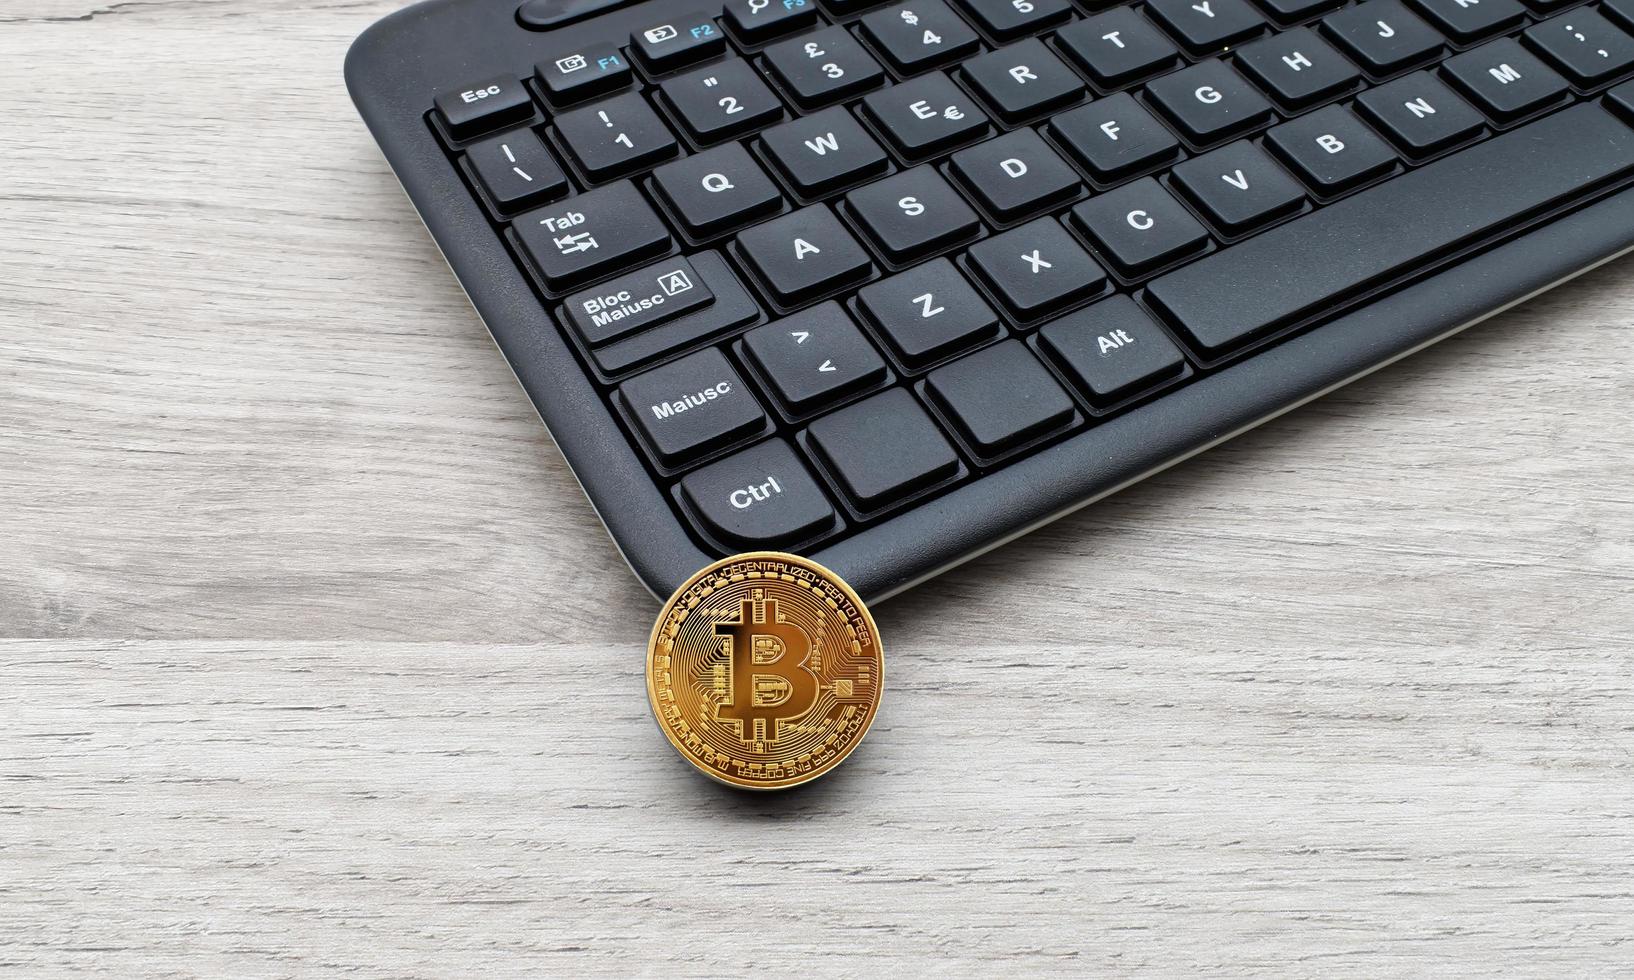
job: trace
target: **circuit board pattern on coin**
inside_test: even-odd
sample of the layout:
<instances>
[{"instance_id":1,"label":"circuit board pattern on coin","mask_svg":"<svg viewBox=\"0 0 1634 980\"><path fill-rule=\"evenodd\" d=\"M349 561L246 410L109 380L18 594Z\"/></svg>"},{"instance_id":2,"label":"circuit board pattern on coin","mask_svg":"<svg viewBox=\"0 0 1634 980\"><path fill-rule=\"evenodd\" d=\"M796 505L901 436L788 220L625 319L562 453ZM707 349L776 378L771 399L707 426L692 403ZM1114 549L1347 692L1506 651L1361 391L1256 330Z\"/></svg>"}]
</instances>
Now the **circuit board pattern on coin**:
<instances>
[{"instance_id":1,"label":"circuit board pattern on coin","mask_svg":"<svg viewBox=\"0 0 1634 980\"><path fill-rule=\"evenodd\" d=\"M864 737L877 711L883 679L883 656L874 623L858 597L827 569L795 556L761 553L730 558L702 571L677 591L665 608L653 632L648 659L648 692L661 729L681 755L708 775L737 787L766 789L786 788L814 779L840 763Z\"/></svg>"}]
</instances>

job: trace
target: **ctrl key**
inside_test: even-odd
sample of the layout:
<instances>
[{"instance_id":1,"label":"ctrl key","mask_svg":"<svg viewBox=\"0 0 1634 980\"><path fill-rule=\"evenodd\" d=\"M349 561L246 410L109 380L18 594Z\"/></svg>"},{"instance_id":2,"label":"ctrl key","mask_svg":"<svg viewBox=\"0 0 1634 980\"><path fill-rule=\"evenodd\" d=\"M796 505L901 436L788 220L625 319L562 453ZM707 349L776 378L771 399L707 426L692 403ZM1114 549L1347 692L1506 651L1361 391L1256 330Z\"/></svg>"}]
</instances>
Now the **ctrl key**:
<instances>
[{"instance_id":1,"label":"ctrl key","mask_svg":"<svg viewBox=\"0 0 1634 980\"><path fill-rule=\"evenodd\" d=\"M719 350L711 348L694 353L627 381L618 390L632 420L663 466L675 467L763 431L768 419L758 400Z\"/></svg>"},{"instance_id":2,"label":"ctrl key","mask_svg":"<svg viewBox=\"0 0 1634 980\"><path fill-rule=\"evenodd\" d=\"M686 505L710 535L732 546L771 546L809 539L833 526L836 514L826 495L791 448L782 439L773 439L703 468L683 479L680 486Z\"/></svg>"}]
</instances>

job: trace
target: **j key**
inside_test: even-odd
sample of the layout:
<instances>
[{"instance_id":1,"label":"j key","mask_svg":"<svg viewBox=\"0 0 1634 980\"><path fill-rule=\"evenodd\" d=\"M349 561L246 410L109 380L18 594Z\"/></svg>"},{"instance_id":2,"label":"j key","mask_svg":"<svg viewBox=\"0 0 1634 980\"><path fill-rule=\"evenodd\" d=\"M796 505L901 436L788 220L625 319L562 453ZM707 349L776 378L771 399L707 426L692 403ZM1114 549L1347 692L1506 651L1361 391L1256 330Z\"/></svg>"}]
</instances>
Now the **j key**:
<instances>
[{"instance_id":1,"label":"j key","mask_svg":"<svg viewBox=\"0 0 1634 980\"><path fill-rule=\"evenodd\" d=\"M811 199L889 170L889 157L853 116L841 108L835 107L812 115L787 122L765 132L762 139L767 154L798 194Z\"/></svg>"},{"instance_id":2,"label":"j key","mask_svg":"<svg viewBox=\"0 0 1634 980\"><path fill-rule=\"evenodd\" d=\"M558 55L537 65L537 78L556 103L576 102L625 87L633 78L631 67L617 48L612 43L599 43Z\"/></svg>"},{"instance_id":3,"label":"j key","mask_svg":"<svg viewBox=\"0 0 1634 980\"><path fill-rule=\"evenodd\" d=\"M1004 304L1022 321L1030 321L1101 290L1107 281L1104 272L1055 220L1042 218L980 242L969 250L970 261Z\"/></svg>"},{"instance_id":4,"label":"j key","mask_svg":"<svg viewBox=\"0 0 1634 980\"><path fill-rule=\"evenodd\" d=\"M988 117L944 74L936 73L911 80L869 95L863 101L863 106L880 131L909 160L923 159L980 137L988 131Z\"/></svg>"},{"instance_id":5,"label":"j key","mask_svg":"<svg viewBox=\"0 0 1634 980\"><path fill-rule=\"evenodd\" d=\"M861 307L909 367L921 367L995 337L1001 329L998 316L948 259L937 259L861 289L859 299Z\"/></svg>"},{"instance_id":6,"label":"j key","mask_svg":"<svg viewBox=\"0 0 1634 980\"><path fill-rule=\"evenodd\" d=\"M531 98L522 83L514 77L501 76L486 80L462 89L436 95L435 104L451 135L459 140L509 124L525 121L533 116L534 108Z\"/></svg>"},{"instance_id":7,"label":"j key","mask_svg":"<svg viewBox=\"0 0 1634 980\"><path fill-rule=\"evenodd\" d=\"M1444 73L1492 118L1501 121L1514 119L1558 101L1568 92L1568 84L1565 79L1522 48L1513 38L1502 38L1451 58L1443 64Z\"/></svg>"},{"instance_id":8,"label":"j key","mask_svg":"<svg viewBox=\"0 0 1634 980\"><path fill-rule=\"evenodd\" d=\"M987 213L999 222L1012 221L1071 200L1079 194L1083 186L1079 175L1061 159L1037 133L1030 129L1021 129L955 154L951 160L951 172Z\"/></svg>"},{"instance_id":9,"label":"j key","mask_svg":"<svg viewBox=\"0 0 1634 980\"><path fill-rule=\"evenodd\" d=\"M663 82L659 88L687 129L700 143L709 144L740 137L777 122L783 117L783 105L747 61L734 59L699 69Z\"/></svg>"},{"instance_id":10,"label":"j key","mask_svg":"<svg viewBox=\"0 0 1634 980\"><path fill-rule=\"evenodd\" d=\"M982 230L978 216L931 166L921 166L852 191L845 199L857 222L891 262L901 264L911 262L974 238Z\"/></svg>"},{"instance_id":11,"label":"j key","mask_svg":"<svg viewBox=\"0 0 1634 980\"><path fill-rule=\"evenodd\" d=\"M1388 74L1429 60L1441 50L1445 39L1421 19L1407 10L1398 0L1369 0L1363 4L1334 13L1323 19L1322 28L1345 52L1375 74Z\"/></svg>"},{"instance_id":12,"label":"j key","mask_svg":"<svg viewBox=\"0 0 1634 980\"><path fill-rule=\"evenodd\" d=\"M816 0L726 0L724 7L724 22L744 41L751 44L759 44L793 31L812 27L817 21Z\"/></svg>"},{"instance_id":13,"label":"j key","mask_svg":"<svg viewBox=\"0 0 1634 980\"><path fill-rule=\"evenodd\" d=\"M1267 135L1267 144L1289 162L1312 189L1324 194L1336 193L1392 170L1398 157L1383 140L1364 125L1346 107L1330 106L1271 129Z\"/></svg>"},{"instance_id":14,"label":"j key","mask_svg":"<svg viewBox=\"0 0 1634 980\"><path fill-rule=\"evenodd\" d=\"M662 221L632 183L625 181L572 197L566 201L520 215L513 224L517 235L551 292L559 292L666 253L672 246L672 240Z\"/></svg>"},{"instance_id":15,"label":"j key","mask_svg":"<svg viewBox=\"0 0 1634 980\"><path fill-rule=\"evenodd\" d=\"M792 96L803 108L813 109L839 101L874 87L884 79L884 71L845 28L836 26L774 44L763 53L770 67Z\"/></svg>"},{"instance_id":16,"label":"j key","mask_svg":"<svg viewBox=\"0 0 1634 980\"><path fill-rule=\"evenodd\" d=\"M1550 19L1527 30L1524 34L1530 43L1580 85L1593 85L1625 72L1634 64L1634 39L1591 10L1582 9Z\"/></svg>"},{"instance_id":17,"label":"j key","mask_svg":"<svg viewBox=\"0 0 1634 980\"><path fill-rule=\"evenodd\" d=\"M1414 0L1414 6L1442 32L1460 43L1469 43L1504 31L1523 22L1527 11L1515 0Z\"/></svg>"},{"instance_id":18,"label":"j key","mask_svg":"<svg viewBox=\"0 0 1634 980\"><path fill-rule=\"evenodd\" d=\"M563 311L580 335L592 346L600 346L619 338L657 326L714 303L714 294L689 261L681 257L674 257L570 297L563 304Z\"/></svg>"},{"instance_id":19,"label":"j key","mask_svg":"<svg viewBox=\"0 0 1634 980\"><path fill-rule=\"evenodd\" d=\"M1094 405L1104 408L1137 394L1181 373L1185 365L1184 356L1164 331L1127 296L1115 296L1046 325L1039 332L1041 346Z\"/></svg>"},{"instance_id":20,"label":"j key","mask_svg":"<svg viewBox=\"0 0 1634 980\"><path fill-rule=\"evenodd\" d=\"M1015 123L1055 110L1079 100L1087 89L1083 80L1036 39L1028 39L968 61L963 67L965 77L987 106L1005 122Z\"/></svg>"},{"instance_id":21,"label":"j key","mask_svg":"<svg viewBox=\"0 0 1634 980\"><path fill-rule=\"evenodd\" d=\"M1247 141L1238 141L1175 167L1172 173L1173 180L1187 196L1197 203L1215 225L1233 234L1298 210L1304 202L1303 188L1262 150Z\"/></svg>"},{"instance_id":22,"label":"j key","mask_svg":"<svg viewBox=\"0 0 1634 980\"><path fill-rule=\"evenodd\" d=\"M1211 143L1252 130L1272 118L1272 106L1234 71L1218 59L1200 63L1154 80L1148 87L1148 92L1164 112L1196 143Z\"/></svg>"},{"instance_id":23,"label":"j key","mask_svg":"<svg viewBox=\"0 0 1634 980\"><path fill-rule=\"evenodd\" d=\"M1200 249L1208 243L1208 234L1201 224L1151 177L1146 177L1089 199L1073 209L1073 217L1095 242L1101 253L1126 275L1135 276Z\"/></svg>"},{"instance_id":24,"label":"j key","mask_svg":"<svg viewBox=\"0 0 1634 980\"><path fill-rule=\"evenodd\" d=\"M1050 130L1060 143L1101 182L1109 182L1162 164L1180 155L1180 142L1172 133L1127 93L1119 93L1062 114L1051 121Z\"/></svg>"},{"instance_id":25,"label":"j key","mask_svg":"<svg viewBox=\"0 0 1634 980\"><path fill-rule=\"evenodd\" d=\"M980 351L930 373L927 379L927 391L945 416L951 420L977 454L989 458L1072 423L1076 411L1073 401L1050 373L1019 340L1008 340Z\"/></svg>"},{"instance_id":26,"label":"j key","mask_svg":"<svg viewBox=\"0 0 1634 980\"><path fill-rule=\"evenodd\" d=\"M687 356L622 383L618 392L632 420L663 466L676 466L764 431L768 420L758 400L719 350L709 348Z\"/></svg>"},{"instance_id":27,"label":"j key","mask_svg":"<svg viewBox=\"0 0 1634 980\"><path fill-rule=\"evenodd\" d=\"M1218 353L1257 334L1321 309L1357 290L1419 267L1435 255L1503 229L1517 219L1572 198L1584 190L1634 170L1634 131L1595 104L1584 104L1542 118L1377 185L1160 277L1148 286L1148 295L1205 350Z\"/></svg>"},{"instance_id":28,"label":"j key","mask_svg":"<svg viewBox=\"0 0 1634 980\"><path fill-rule=\"evenodd\" d=\"M1322 101L1351 87L1362 78L1357 68L1307 28L1301 27L1245 45L1238 51L1238 62L1248 75L1285 107L1296 109Z\"/></svg>"},{"instance_id":29,"label":"j key","mask_svg":"<svg viewBox=\"0 0 1634 980\"><path fill-rule=\"evenodd\" d=\"M882 382L887 374L886 364L838 302L831 301L747 332L744 346L771 387L792 413L802 414Z\"/></svg>"},{"instance_id":30,"label":"j key","mask_svg":"<svg viewBox=\"0 0 1634 980\"><path fill-rule=\"evenodd\" d=\"M555 199L566 194L569 188L566 177L536 134L531 129L521 129L475 143L467 149L467 158L478 181L500 211L510 212Z\"/></svg>"},{"instance_id":31,"label":"j key","mask_svg":"<svg viewBox=\"0 0 1634 980\"><path fill-rule=\"evenodd\" d=\"M632 174L676 155L679 147L675 137L639 93L634 92L556 116L555 125L569 151L591 181L598 182Z\"/></svg>"},{"instance_id":32,"label":"j key","mask_svg":"<svg viewBox=\"0 0 1634 980\"><path fill-rule=\"evenodd\" d=\"M774 438L702 468L682 479L680 488L689 509L700 521L707 532L724 543L736 546L771 546L803 540L829 529L834 524L836 513L822 489L786 442Z\"/></svg>"},{"instance_id":33,"label":"j key","mask_svg":"<svg viewBox=\"0 0 1634 980\"><path fill-rule=\"evenodd\" d=\"M1098 84L1105 88L1118 87L1166 70L1180 59L1179 49L1144 18L1129 7L1117 7L1061 29L1055 36L1061 49Z\"/></svg>"},{"instance_id":34,"label":"j key","mask_svg":"<svg viewBox=\"0 0 1634 980\"><path fill-rule=\"evenodd\" d=\"M741 233L738 238L738 252L755 271L776 300L785 306L795 306L809 299L858 283L869 275L872 267L868 255L826 206L817 205L780 217Z\"/></svg>"},{"instance_id":35,"label":"j key","mask_svg":"<svg viewBox=\"0 0 1634 980\"><path fill-rule=\"evenodd\" d=\"M898 388L868 398L815 421L808 429L810 443L829 471L833 473L853 502L862 510L875 510L918 490L954 477L960 468L956 452L921 405L905 389Z\"/></svg>"},{"instance_id":36,"label":"j key","mask_svg":"<svg viewBox=\"0 0 1634 980\"><path fill-rule=\"evenodd\" d=\"M1069 20L1072 14L1071 6L1064 0L960 0L961 6L990 34L1002 42L1041 32Z\"/></svg>"},{"instance_id":37,"label":"j key","mask_svg":"<svg viewBox=\"0 0 1634 980\"><path fill-rule=\"evenodd\" d=\"M1418 72L1361 94L1356 103L1359 110L1382 129L1398 148L1412 155L1426 155L1475 135L1482 129L1484 122L1479 113L1428 72Z\"/></svg>"},{"instance_id":38,"label":"j key","mask_svg":"<svg viewBox=\"0 0 1634 980\"><path fill-rule=\"evenodd\" d=\"M682 16L668 19L633 31L631 37L633 48L654 72L667 72L722 54L726 50L725 36L709 15L697 11Z\"/></svg>"},{"instance_id":39,"label":"j key","mask_svg":"<svg viewBox=\"0 0 1634 980\"><path fill-rule=\"evenodd\" d=\"M1150 0L1147 6L1152 15L1185 47L1195 55L1215 53L1257 35L1268 27L1267 21L1244 0Z\"/></svg>"},{"instance_id":40,"label":"j key","mask_svg":"<svg viewBox=\"0 0 1634 980\"><path fill-rule=\"evenodd\" d=\"M660 167L654 172L656 186L688 234L698 240L742 227L756 220L777 213L784 201L777 187L740 143L730 143Z\"/></svg>"},{"instance_id":41,"label":"j key","mask_svg":"<svg viewBox=\"0 0 1634 980\"><path fill-rule=\"evenodd\" d=\"M980 50L979 38L964 21L951 11L943 0L914 0L865 15L859 24L874 45L900 74L909 75L948 65Z\"/></svg>"}]
</instances>

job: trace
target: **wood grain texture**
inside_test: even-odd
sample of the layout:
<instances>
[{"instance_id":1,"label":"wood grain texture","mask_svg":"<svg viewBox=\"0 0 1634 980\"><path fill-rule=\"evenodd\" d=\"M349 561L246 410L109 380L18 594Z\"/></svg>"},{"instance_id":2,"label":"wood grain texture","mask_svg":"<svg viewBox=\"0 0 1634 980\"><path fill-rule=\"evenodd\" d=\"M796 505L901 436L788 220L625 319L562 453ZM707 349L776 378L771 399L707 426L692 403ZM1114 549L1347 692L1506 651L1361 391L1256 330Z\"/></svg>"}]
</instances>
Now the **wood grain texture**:
<instances>
[{"instance_id":1,"label":"wood grain texture","mask_svg":"<svg viewBox=\"0 0 1634 980\"><path fill-rule=\"evenodd\" d=\"M626 570L356 118L339 77L345 45L394 3L309 0L5 0L0 18L0 526L0 803L0 966L25 975L537 975L543 972L735 973L798 966L824 973L953 972L1615 975L1634 967L1634 612L1634 264L1613 265L881 607L891 686L880 724L853 761L827 783L774 801L715 791L672 761L643 704L638 656L655 606Z\"/></svg>"}]
</instances>

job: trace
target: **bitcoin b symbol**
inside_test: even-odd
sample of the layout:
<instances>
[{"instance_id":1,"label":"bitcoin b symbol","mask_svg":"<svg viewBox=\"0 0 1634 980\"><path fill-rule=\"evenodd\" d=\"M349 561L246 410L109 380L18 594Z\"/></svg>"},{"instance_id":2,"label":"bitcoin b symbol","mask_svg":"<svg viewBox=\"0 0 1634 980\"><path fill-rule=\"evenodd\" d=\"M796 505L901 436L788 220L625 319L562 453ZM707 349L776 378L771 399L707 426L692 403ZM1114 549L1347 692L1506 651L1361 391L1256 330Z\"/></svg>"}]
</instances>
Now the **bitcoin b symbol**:
<instances>
[{"instance_id":1,"label":"bitcoin b symbol","mask_svg":"<svg viewBox=\"0 0 1634 980\"><path fill-rule=\"evenodd\" d=\"M715 624L715 635L731 639L731 704L717 706L716 718L740 722L744 742L776 740L778 721L794 719L809 712L816 702L819 690L817 676L806 663L812 652L811 638L797 625L778 621L778 600L764 599L763 617L757 618L754 600L743 599L738 621Z\"/></svg>"}]
</instances>

